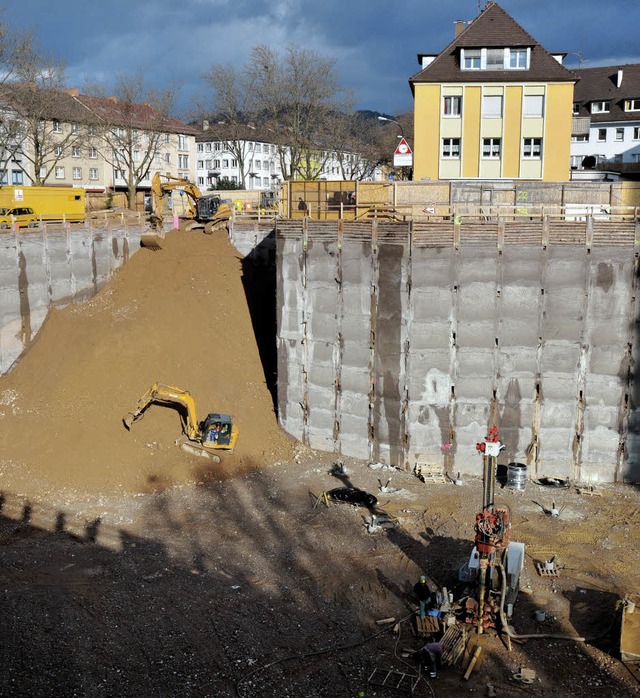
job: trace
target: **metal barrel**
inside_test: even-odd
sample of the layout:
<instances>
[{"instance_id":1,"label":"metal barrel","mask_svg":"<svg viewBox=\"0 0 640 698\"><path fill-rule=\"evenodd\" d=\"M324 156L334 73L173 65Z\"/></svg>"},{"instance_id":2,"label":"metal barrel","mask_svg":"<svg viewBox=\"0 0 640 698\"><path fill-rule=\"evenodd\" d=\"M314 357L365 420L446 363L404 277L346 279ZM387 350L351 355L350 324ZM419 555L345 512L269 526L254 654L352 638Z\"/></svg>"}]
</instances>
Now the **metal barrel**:
<instances>
[{"instance_id":1,"label":"metal barrel","mask_svg":"<svg viewBox=\"0 0 640 698\"><path fill-rule=\"evenodd\" d=\"M507 469L507 487L511 489L524 490L525 488L527 477L527 465L520 463L509 463Z\"/></svg>"}]
</instances>

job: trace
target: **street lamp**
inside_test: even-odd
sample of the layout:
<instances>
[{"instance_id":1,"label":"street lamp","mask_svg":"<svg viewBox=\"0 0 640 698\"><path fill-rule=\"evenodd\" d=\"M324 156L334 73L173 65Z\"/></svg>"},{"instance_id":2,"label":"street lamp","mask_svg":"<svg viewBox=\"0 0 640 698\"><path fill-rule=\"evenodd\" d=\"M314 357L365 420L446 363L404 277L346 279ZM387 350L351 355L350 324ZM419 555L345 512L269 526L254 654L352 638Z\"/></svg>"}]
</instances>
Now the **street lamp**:
<instances>
[{"instance_id":1,"label":"street lamp","mask_svg":"<svg viewBox=\"0 0 640 698\"><path fill-rule=\"evenodd\" d=\"M397 120L382 116L378 116L378 121L390 122L395 124L399 127L401 135L397 137L400 138L406 142L403 127L401 123ZM406 179L405 165L401 166L401 173L402 181Z\"/></svg>"},{"instance_id":2,"label":"street lamp","mask_svg":"<svg viewBox=\"0 0 640 698\"><path fill-rule=\"evenodd\" d=\"M381 121L389 122L397 124L399 127L401 132L401 136L400 137L404 138L404 133L403 128L401 123L396 120L392 119L382 116L377 116L378 120Z\"/></svg>"}]
</instances>

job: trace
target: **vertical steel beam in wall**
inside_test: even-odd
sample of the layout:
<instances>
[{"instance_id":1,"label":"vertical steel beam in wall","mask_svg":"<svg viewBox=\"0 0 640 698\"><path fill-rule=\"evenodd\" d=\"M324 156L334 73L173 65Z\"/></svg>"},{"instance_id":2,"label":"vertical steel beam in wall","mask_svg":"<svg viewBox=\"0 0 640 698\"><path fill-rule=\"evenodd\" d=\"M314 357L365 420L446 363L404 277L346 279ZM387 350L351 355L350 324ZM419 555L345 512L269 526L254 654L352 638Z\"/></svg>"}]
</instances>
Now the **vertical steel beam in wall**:
<instances>
[{"instance_id":1,"label":"vertical steel beam in wall","mask_svg":"<svg viewBox=\"0 0 640 698\"><path fill-rule=\"evenodd\" d=\"M308 238L308 226L309 218L305 216L302 220L302 230L303 234L302 249L301 272L301 283L303 296L302 301L302 380L303 384L302 405L303 424L302 433L302 442L309 446L308 402L309 380L308 381L309 369L309 326L312 316L312 310L307 307L309 301L307 289Z\"/></svg>"},{"instance_id":2,"label":"vertical steel beam in wall","mask_svg":"<svg viewBox=\"0 0 640 698\"><path fill-rule=\"evenodd\" d=\"M340 441L340 432L341 424L340 420L341 410L342 372L344 343L342 329L342 325L344 312L342 252L344 225L344 220L340 219L337 223L338 227L338 234L336 260L336 275L335 280L338 287L337 296L336 329L336 340L334 346L334 358L335 379L334 402L334 428L333 432L334 450L341 454Z\"/></svg>"},{"instance_id":3,"label":"vertical steel beam in wall","mask_svg":"<svg viewBox=\"0 0 640 698\"><path fill-rule=\"evenodd\" d=\"M376 367L376 353L378 304L379 276L378 239L378 219L373 219L371 224L372 248L371 264L372 268L370 294L370 344L369 365L370 387L368 398L369 402L368 436L370 459L379 460L379 449L377 445L377 435L375 429L375 410L377 390Z\"/></svg>"}]
</instances>

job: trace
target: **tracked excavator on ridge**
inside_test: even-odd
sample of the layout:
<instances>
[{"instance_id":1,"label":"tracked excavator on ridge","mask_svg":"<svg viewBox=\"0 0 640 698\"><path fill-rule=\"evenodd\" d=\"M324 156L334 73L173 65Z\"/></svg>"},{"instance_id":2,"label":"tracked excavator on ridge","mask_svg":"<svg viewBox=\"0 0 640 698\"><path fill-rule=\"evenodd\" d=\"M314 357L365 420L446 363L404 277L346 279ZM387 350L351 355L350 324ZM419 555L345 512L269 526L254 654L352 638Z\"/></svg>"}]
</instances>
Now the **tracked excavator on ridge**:
<instances>
[{"instance_id":1,"label":"tracked excavator on ridge","mask_svg":"<svg viewBox=\"0 0 640 698\"><path fill-rule=\"evenodd\" d=\"M134 422L142 418L149 405L158 404L176 408L180 415L182 425L183 435L174 442L183 450L219 463L221 459L217 451L233 452L238 438L238 431L229 415L220 413L209 413L203 421L198 421L195 400L189 392L176 387L156 382L138 401L133 412L129 413L123 420L125 426L129 431Z\"/></svg>"},{"instance_id":2,"label":"tracked excavator on ridge","mask_svg":"<svg viewBox=\"0 0 640 698\"><path fill-rule=\"evenodd\" d=\"M151 209L150 220L153 230L141 236L140 245L155 250L162 248L160 242L164 236L162 229L165 195L175 190L185 194L186 198L186 213L182 214L187 218L195 220L199 224L216 223L228 220L232 214L232 208L216 194L203 194L195 184L186 179L155 173L152 179L151 188Z\"/></svg>"}]
</instances>

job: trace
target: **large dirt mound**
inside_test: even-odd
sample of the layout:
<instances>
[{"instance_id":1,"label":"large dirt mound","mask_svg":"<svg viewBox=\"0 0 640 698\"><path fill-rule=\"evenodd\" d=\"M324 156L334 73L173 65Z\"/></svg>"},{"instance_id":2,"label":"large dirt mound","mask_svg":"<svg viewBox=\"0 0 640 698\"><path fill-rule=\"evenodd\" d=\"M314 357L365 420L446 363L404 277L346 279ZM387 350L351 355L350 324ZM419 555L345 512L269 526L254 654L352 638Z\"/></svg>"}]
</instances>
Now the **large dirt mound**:
<instances>
[{"instance_id":1,"label":"large dirt mound","mask_svg":"<svg viewBox=\"0 0 640 698\"><path fill-rule=\"evenodd\" d=\"M277 425L258 352L242 281L241 257L223 234L209 235L172 231L165 238L162 251L141 250L118 272L112 282L87 303L51 313L32 348L11 373L0 379L0 436L3 489L24 494L41 493L43 484L52 490L107 493L147 491L181 482L230 475L290 457L290 441ZM179 414L172 408L152 406L128 433L121 420L156 380L190 390L196 401L199 418L216 411L231 413L241 431L235 454L224 456L221 466L182 452L173 443L180 434Z\"/></svg>"}]
</instances>

